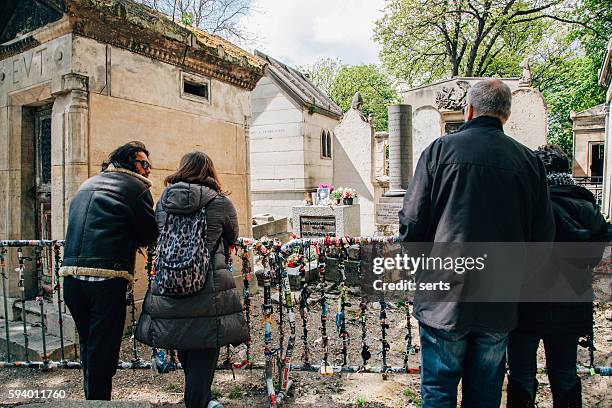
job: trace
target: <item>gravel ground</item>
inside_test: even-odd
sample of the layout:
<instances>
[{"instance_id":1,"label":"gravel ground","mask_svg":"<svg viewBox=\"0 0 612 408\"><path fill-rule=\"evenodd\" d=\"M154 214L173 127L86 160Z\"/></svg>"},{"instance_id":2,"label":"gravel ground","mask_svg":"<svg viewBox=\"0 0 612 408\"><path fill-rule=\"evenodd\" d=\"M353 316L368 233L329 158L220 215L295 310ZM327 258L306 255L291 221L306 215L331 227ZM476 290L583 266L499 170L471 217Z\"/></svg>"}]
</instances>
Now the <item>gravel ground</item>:
<instances>
[{"instance_id":1,"label":"gravel ground","mask_svg":"<svg viewBox=\"0 0 612 408\"><path fill-rule=\"evenodd\" d=\"M286 405L300 407L415 407L420 405L418 375L408 374L390 374L385 381L380 374L360 373L343 373L325 378L314 372L293 372L289 375L294 381L293 391ZM119 370L114 379L113 399L128 401L147 401L169 407L182 406L183 373L178 371L160 375L149 370ZM83 400L81 370L54 370L46 372L28 369L1 369L0 374L0 404L7 407L42 401L31 399L10 399L7 392L11 389L49 389L64 390L66 400ZM230 370L218 371L215 377L213 391L226 407L265 407L267 399L263 381L263 369L236 369L233 374ZM597 350L595 354L596 365L609 367L612 363L611 347L612 343L612 308L607 304L597 306L595 332ZM393 305L388 312L390 352L388 361L390 366L402 366L405 346L406 320L404 310ZM584 375L583 380L584 407L612 407L612 396L609 390L612 382L609 377ZM359 323L359 298L351 297L352 306L347 310L347 327L351 341L349 349L349 365L361 365L361 329ZM380 328L376 304L370 304L367 314L368 343L372 352L372 357L368 363L370 367L380 366ZM308 327L311 364L319 364L321 360L320 323L320 306L316 303L311 305ZM261 293L253 298L252 327L253 342L252 351L258 364L263 364L263 329L261 322ZM334 324L336 301L332 295L328 298L330 309L327 327L330 338L330 363L341 364L341 345ZM538 375L539 384L537 407L552 407L550 389L546 375ZM300 364L303 350L301 319L296 308L296 345L293 360L294 364ZM130 360L132 355L131 342L128 335L122 345L121 360ZM588 350L579 348L579 364L588 365ZM148 347L139 344L139 355L144 360L149 360L150 352ZM409 357L409 367L418 367L420 355L416 354ZM274 343L278 343L279 331L275 326L273 330ZM544 364L544 353L540 347L539 362ZM285 345L288 337L288 325L285 325ZM417 330L412 330L418 346ZM225 350L222 350L220 361L225 357ZM412 319L412 326L416 328L416 321Z\"/></svg>"}]
</instances>

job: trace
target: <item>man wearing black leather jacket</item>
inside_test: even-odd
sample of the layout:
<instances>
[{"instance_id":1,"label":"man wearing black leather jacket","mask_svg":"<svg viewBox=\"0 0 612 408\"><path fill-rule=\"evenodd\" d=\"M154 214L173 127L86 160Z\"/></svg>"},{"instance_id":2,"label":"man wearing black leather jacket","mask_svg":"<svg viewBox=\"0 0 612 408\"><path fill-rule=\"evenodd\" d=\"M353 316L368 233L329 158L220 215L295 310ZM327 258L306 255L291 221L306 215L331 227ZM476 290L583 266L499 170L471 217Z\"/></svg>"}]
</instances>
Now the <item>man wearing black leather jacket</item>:
<instances>
[{"instance_id":1,"label":"man wearing black leather jacket","mask_svg":"<svg viewBox=\"0 0 612 408\"><path fill-rule=\"evenodd\" d=\"M136 254L138 247L154 243L158 236L150 190L151 183L147 178L151 170L147 148L140 142L130 142L116 149L102 166L102 172L83 183L70 204L63 265L60 272L64 278L64 299L75 322L80 340L80 353L83 370L85 398L91 400L111 400L112 377L116 371L126 313L126 297L127 285L133 283Z\"/></svg>"}]
</instances>

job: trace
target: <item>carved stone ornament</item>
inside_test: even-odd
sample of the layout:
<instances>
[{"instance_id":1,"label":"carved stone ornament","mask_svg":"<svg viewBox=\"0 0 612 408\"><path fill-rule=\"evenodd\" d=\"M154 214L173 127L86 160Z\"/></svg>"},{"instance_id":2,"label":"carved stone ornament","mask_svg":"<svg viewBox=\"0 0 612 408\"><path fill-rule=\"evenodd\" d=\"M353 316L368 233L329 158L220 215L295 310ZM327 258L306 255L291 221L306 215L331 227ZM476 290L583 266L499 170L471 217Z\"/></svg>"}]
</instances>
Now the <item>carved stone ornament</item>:
<instances>
[{"instance_id":1,"label":"carved stone ornament","mask_svg":"<svg viewBox=\"0 0 612 408\"><path fill-rule=\"evenodd\" d=\"M519 80L519 86L528 87L532 86L532 74L530 69L529 58L525 58L519 65L522 69L522 74L520 79Z\"/></svg>"},{"instance_id":2,"label":"carved stone ornament","mask_svg":"<svg viewBox=\"0 0 612 408\"><path fill-rule=\"evenodd\" d=\"M351 106L352 108L357 110L361 110L363 105L363 100L361 96L359 91L357 91L354 96L352 100Z\"/></svg>"},{"instance_id":3,"label":"carved stone ornament","mask_svg":"<svg viewBox=\"0 0 612 408\"><path fill-rule=\"evenodd\" d=\"M439 110L449 110L454 111L461 110L465 104L465 101L470 85L467 81L457 81L454 87L443 87L441 91L437 92L436 97L436 104Z\"/></svg>"}]
</instances>

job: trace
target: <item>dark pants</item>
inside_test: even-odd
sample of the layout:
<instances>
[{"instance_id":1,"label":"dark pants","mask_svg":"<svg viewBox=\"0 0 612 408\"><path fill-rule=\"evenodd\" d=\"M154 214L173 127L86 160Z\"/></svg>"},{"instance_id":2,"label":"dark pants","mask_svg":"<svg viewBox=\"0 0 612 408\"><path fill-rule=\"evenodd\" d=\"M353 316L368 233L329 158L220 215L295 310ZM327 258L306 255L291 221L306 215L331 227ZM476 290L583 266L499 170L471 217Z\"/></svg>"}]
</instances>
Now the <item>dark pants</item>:
<instances>
[{"instance_id":1,"label":"dark pants","mask_svg":"<svg viewBox=\"0 0 612 408\"><path fill-rule=\"evenodd\" d=\"M211 389L220 349L210 349L191 351L178 351L178 357L185 374L185 380L184 401L187 408L206 408L208 404L212 399Z\"/></svg>"},{"instance_id":2,"label":"dark pants","mask_svg":"<svg viewBox=\"0 0 612 408\"><path fill-rule=\"evenodd\" d=\"M115 278L104 281L96 282L83 281L67 276L64 281L64 300L75 322L80 340L80 354L83 371L85 397L89 400L111 400L112 378L115 374L118 360L126 314L126 298L127 280L120 278Z\"/></svg>"},{"instance_id":3,"label":"dark pants","mask_svg":"<svg viewBox=\"0 0 612 408\"><path fill-rule=\"evenodd\" d=\"M421 364L421 397L424 408L457 408L457 386L462 379L462 407L471 408L498 408L500 404L505 367L505 355L508 333L494 333L463 331L449 331L437 329L420 324Z\"/></svg>"},{"instance_id":4,"label":"dark pants","mask_svg":"<svg viewBox=\"0 0 612 408\"><path fill-rule=\"evenodd\" d=\"M572 390L579 381L576 367L578 336L571 335L539 336L513 332L510 336L508 348L509 372L509 379L519 385L530 394L532 400L535 396L537 363L537 350L541 339L543 340L545 352L547 372L554 400L556 396L563 396Z\"/></svg>"}]
</instances>

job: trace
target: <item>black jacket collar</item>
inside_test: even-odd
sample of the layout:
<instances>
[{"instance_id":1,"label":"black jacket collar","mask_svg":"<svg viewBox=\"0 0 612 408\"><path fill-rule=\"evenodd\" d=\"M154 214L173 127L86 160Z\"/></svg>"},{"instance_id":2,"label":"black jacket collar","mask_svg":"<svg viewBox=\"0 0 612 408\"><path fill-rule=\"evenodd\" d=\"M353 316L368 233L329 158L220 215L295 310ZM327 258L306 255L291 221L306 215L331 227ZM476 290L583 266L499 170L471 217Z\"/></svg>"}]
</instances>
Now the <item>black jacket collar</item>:
<instances>
[{"instance_id":1,"label":"black jacket collar","mask_svg":"<svg viewBox=\"0 0 612 408\"><path fill-rule=\"evenodd\" d=\"M489 116L479 116L467 122L460 127L457 131L460 131L471 128L482 127L493 127L503 132L503 127L502 123L498 118Z\"/></svg>"}]
</instances>

